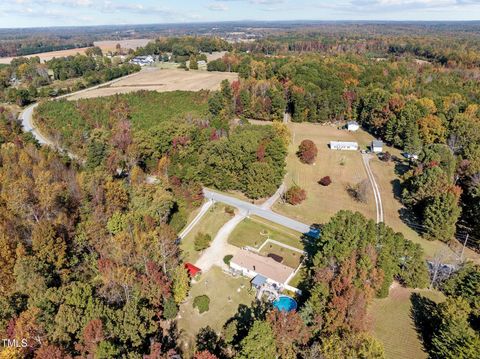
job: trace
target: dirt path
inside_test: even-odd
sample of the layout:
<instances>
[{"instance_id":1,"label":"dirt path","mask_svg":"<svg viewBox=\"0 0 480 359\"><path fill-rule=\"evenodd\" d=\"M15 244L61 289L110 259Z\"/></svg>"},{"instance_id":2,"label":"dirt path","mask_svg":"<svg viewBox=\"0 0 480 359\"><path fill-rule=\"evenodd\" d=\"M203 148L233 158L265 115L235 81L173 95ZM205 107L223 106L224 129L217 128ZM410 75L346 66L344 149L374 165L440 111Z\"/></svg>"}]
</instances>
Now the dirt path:
<instances>
[{"instance_id":1,"label":"dirt path","mask_svg":"<svg viewBox=\"0 0 480 359\"><path fill-rule=\"evenodd\" d=\"M384 216L383 205L380 190L370 166L370 155L366 154L362 154L362 160L368 177L371 184L374 195L376 206L376 217L377 223L384 222Z\"/></svg>"}]
</instances>

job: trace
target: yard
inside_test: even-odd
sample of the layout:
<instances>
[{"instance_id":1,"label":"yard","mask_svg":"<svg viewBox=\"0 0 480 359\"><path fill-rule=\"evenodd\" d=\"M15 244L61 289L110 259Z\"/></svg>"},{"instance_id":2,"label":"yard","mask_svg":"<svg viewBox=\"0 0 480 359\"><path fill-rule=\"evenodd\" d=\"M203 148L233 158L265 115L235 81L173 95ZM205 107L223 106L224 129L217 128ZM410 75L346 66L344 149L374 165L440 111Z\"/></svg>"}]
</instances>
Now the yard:
<instances>
[{"instance_id":1,"label":"yard","mask_svg":"<svg viewBox=\"0 0 480 359\"><path fill-rule=\"evenodd\" d=\"M296 269L300 265L303 255L298 252L284 247L274 243L268 242L262 248L259 252L262 255L267 256L270 254L281 257L282 259L280 263L292 268Z\"/></svg>"},{"instance_id":2,"label":"yard","mask_svg":"<svg viewBox=\"0 0 480 359\"><path fill-rule=\"evenodd\" d=\"M395 283L387 298L379 299L375 299L368 309L368 313L371 323L371 329L375 337L383 343L385 350L386 357L390 359L407 359L414 358L419 359L428 357L424 350L411 315L411 311L412 307L411 298L412 293L417 293L430 299L438 302L443 300L443 296L439 291L423 290L414 290L402 287Z\"/></svg>"},{"instance_id":3,"label":"yard","mask_svg":"<svg viewBox=\"0 0 480 359\"><path fill-rule=\"evenodd\" d=\"M180 306L179 316L177 321L180 332L180 337L184 347L188 351L192 351L195 336L201 328L209 326L219 333L227 320L236 314L240 305L250 306L254 298L254 294L250 289L250 284L248 278L240 277L235 278L226 274L218 267L213 266L211 270L201 276L200 280L191 287L190 294L186 302ZM197 309L193 308L193 299L200 295L207 295L210 299L210 306L209 311L200 315Z\"/></svg>"},{"instance_id":4,"label":"yard","mask_svg":"<svg viewBox=\"0 0 480 359\"><path fill-rule=\"evenodd\" d=\"M280 202L276 203L273 209L277 212L307 223L325 223L336 213L343 208L361 212L369 218L375 218L375 204L372 191L369 186L367 203L360 203L351 198L346 189L350 185L354 185L367 178L362 162L360 153L356 151L338 151L330 150L328 145L331 140L356 141L360 144L361 148L366 148L373 137L362 131L355 133L339 130L331 125L322 125L302 123L291 123L289 126L293 136L293 140L290 146L287 161L287 172L286 181L287 187L295 183L307 191L307 198L302 204L295 206ZM318 149L318 156L316 161L313 165L302 164L296 155L300 142L305 139L309 139L315 142ZM331 176L332 184L326 188L317 183L323 176Z\"/></svg>"},{"instance_id":5,"label":"yard","mask_svg":"<svg viewBox=\"0 0 480 359\"><path fill-rule=\"evenodd\" d=\"M218 231L227 221L231 219L231 215L225 212L225 205L216 202L208 211L196 225L192 229L189 233L181 242L180 247L184 256L184 262L188 262L195 263L200 256L201 252L195 251L194 246L194 241L197 234L202 233L209 234L213 240Z\"/></svg>"},{"instance_id":6,"label":"yard","mask_svg":"<svg viewBox=\"0 0 480 359\"><path fill-rule=\"evenodd\" d=\"M229 237L228 242L233 245L241 248L242 247L249 246L258 249L268 238L296 248L303 250L303 245L301 241L301 234L289 229L259 218L253 215L251 218L247 218L238 225L236 227Z\"/></svg>"}]
</instances>

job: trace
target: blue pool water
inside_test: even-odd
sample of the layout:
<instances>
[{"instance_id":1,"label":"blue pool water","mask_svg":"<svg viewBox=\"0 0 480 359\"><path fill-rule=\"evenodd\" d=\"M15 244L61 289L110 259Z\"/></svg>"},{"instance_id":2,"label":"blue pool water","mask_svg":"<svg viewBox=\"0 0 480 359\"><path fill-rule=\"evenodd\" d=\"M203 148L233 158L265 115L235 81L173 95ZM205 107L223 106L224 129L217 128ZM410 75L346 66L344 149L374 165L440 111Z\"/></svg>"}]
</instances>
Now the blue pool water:
<instances>
[{"instance_id":1,"label":"blue pool water","mask_svg":"<svg viewBox=\"0 0 480 359\"><path fill-rule=\"evenodd\" d=\"M287 312L292 311L297 309L297 302L292 298L288 296L280 296L279 299L273 302L273 306L279 310L280 311L285 311Z\"/></svg>"}]
</instances>

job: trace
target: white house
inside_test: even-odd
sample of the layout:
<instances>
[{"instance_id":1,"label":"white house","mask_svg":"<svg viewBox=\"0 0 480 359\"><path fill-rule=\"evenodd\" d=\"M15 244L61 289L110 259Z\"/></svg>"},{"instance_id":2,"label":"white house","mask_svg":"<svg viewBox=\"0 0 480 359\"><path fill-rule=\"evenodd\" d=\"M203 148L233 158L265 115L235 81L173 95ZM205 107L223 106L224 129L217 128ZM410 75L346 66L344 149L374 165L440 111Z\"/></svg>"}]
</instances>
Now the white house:
<instances>
[{"instance_id":1,"label":"white house","mask_svg":"<svg viewBox=\"0 0 480 359\"><path fill-rule=\"evenodd\" d=\"M354 132L358 130L360 128L359 124L355 121L350 121L348 122L347 123L347 130L350 131Z\"/></svg>"},{"instance_id":2,"label":"white house","mask_svg":"<svg viewBox=\"0 0 480 359\"><path fill-rule=\"evenodd\" d=\"M253 252L242 249L230 260L230 267L234 270L249 278L253 278L260 275L266 278L266 282L270 284L274 284L280 287L285 287L289 279L295 271L294 269L280 263L269 257L266 257Z\"/></svg>"},{"instance_id":3,"label":"white house","mask_svg":"<svg viewBox=\"0 0 480 359\"><path fill-rule=\"evenodd\" d=\"M142 66L152 65L155 61L154 57L151 55L147 55L149 56L138 56L134 58L130 61L130 63L135 64Z\"/></svg>"},{"instance_id":4,"label":"white house","mask_svg":"<svg viewBox=\"0 0 480 359\"><path fill-rule=\"evenodd\" d=\"M330 141L330 149L335 150L350 150L354 151L358 150L359 146L357 142L336 141L335 141Z\"/></svg>"},{"instance_id":5,"label":"white house","mask_svg":"<svg viewBox=\"0 0 480 359\"><path fill-rule=\"evenodd\" d=\"M372 152L376 153L380 153L383 152L383 145L384 145L382 141L377 140L373 140L371 146L371 148Z\"/></svg>"}]
</instances>

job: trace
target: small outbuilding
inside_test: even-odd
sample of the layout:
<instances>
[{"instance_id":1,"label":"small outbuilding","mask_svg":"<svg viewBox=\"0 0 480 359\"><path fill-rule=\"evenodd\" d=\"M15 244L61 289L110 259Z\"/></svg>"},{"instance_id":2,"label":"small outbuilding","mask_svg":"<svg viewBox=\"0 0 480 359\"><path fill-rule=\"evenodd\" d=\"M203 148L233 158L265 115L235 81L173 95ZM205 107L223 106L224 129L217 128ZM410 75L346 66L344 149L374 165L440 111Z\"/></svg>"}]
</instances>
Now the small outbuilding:
<instances>
[{"instance_id":1,"label":"small outbuilding","mask_svg":"<svg viewBox=\"0 0 480 359\"><path fill-rule=\"evenodd\" d=\"M354 132L358 130L359 130L360 126L359 125L356 121L351 121L347 122L347 130L350 131Z\"/></svg>"},{"instance_id":2,"label":"small outbuilding","mask_svg":"<svg viewBox=\"0 0 480 359\"><path fill-rule=\"evenodd\" d=\"M351 150L355 151L358 150L359 147L357 142L336 141L331 141L330 144L330 149L335 150Z\"/></svg>"},{"instance_id":3,"label":"small outbuilding","mask_svg":"<svg viewBox=\"0 0 480 359\"><path fill-rule=\"evenodd\" d=\"M185 267L187 270L189 274L192 278L199 274L201 274L201 269L190 263L185 263Z\"/></svg>"},{"instance_id":4,"label":"small outbuilding","mask_svg":"<svg viewBox=\"0 0 480 359\"><path fill-rule=\"evenodd\" d=\"M382 141L377 140L373 140L371 146L371 148L372 152L376 153L380 153L383 152L383 148L384 144Z\"/></svg>"}]
</instances>

